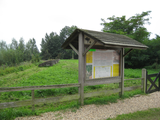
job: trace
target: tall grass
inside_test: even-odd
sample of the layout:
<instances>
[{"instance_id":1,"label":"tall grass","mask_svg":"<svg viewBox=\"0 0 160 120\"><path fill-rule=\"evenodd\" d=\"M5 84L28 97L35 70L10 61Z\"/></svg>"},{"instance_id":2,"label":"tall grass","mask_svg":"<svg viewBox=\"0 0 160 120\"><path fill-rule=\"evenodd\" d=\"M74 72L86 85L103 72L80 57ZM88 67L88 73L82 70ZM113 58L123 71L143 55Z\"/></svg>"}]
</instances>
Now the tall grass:
<instances>
[{"instance_id":1,"label":"tall grass","mask_svg":"<svg viewBox=\"0 0 160 120\"><path fill-rule=\"evenodd\" d=\"M20 64L15 66L10 67L6 65L1 66L0 69L0 76L1 76L11 73L16 72L23 71L36 65L34 64L33 64L30 62L24 62Z\"/></svg>"}]
</instances>

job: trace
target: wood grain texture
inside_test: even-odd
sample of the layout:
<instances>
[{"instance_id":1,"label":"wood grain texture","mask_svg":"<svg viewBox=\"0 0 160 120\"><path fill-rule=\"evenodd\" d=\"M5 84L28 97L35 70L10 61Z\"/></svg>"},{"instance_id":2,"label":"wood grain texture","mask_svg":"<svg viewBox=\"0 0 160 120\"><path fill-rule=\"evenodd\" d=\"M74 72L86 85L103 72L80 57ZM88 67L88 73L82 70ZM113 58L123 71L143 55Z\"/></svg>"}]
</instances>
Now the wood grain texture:
<instances>
[{"instance_id":1,"label":"wood grain texture","mask_svg":"<svg viewBox=\"0 0 160 120\"><path fill-rule=\"evenodd\" d=\"M75 47L70 43L69 42L69 46L77 53L78 56L79 54L79 53Z\"/></svg>"},{"instance_id":2,"label":"wood grain texture","mask_svg":"<svg viewBox=\"0 0 160 120\"><path fill-rule=\"evenodd\" d=\"M129 91L134 90L142 87L140 86L134 86L130 87L124 87L124 91Z\"/></svg>"},{"instance_id":3,"label":"wood grain texture","mask_svg":"<svg viewBox=\"0 0 160 120\"><path fill-rule=\"evenodd\" d=\"M54 97L44 98L34 99L34 105L38 105L42 104L53 103L63 102L67 101L76 100L80 98L80 95L78 94L74 94L76 95L72 95L60 96ZM8 108L12 107L16 107L29 106L29 105L33 106L33 100L32 102L33 98L32 100L18 101L14 102L0 103L0 109ZM86 93L84 94L84 98L86 98L100 96L111 94L120 92L120 88L116 89L110 90L103 90L94 92Z\"/></svg>"},{"instance_id":4,"label":"wood grain texture","mask_svg":"<svg viewBox=\"0 0 160 120\"><path fill-rule=\"evenodd\" d=\"M85 93L84 96L86 98L100 96L104 96L110 94L112 94L120 92L120 88L116 89L110 90L103 90L89 93Z\"/></svg>"},{"instance_id":5,"label":"wood grain texture","mask_svg":"<svg viewBox=\"0 0 160 120\"><path fill-rule=\"evenodd\" d=\"M32 90L31 94L32 92L32 111L36 110L35 109L35 105L34 101L35 99L34 94L34 90Z\"/></svg>"},{"instance_id":6,"label":"wood grain texture","mask_svg":"<svg viewBox=\"0 0 160 120\"><path fill-rule=\"evenodd\" d=\"M133 80L142 80L144 78L133 78L129 79L124 79L124 81Z\"/></svg>"},{"instance_id":7,"label":"wood grain texture","mask_svg":"<svg viewBox=\"0 0 160 120\"><path fill-rule=\"evenodd\" d=\"M78 78L80 85L80 90L79 88L80 92L79 91L80 95L80 101L81 105L84 105L84 80L85 74L84 76L85 72L84 70L85 68L84 67L86 63L85 62L85 57L83 56L84 48L85 50L84 45L84 37L82 33L81 31L79 34L78 40L79 42L79 68L78 73L79 71Z\"/></svg>"},{"instance_id":8,"label":"wood grain texture","mask_svg":"<svg viewBox=\"0 0 160 120\"><path fill-rule=\"evenodd\" d=\"M61 96L56 97L44 98L34 99L34 104L39 105L39 104L43 104L46 103L44 104L51 103L63 102L72 100L79 99L79 95L77 94L75 95ZM27 100L23 101L18 101L14 102L0 103L0 109L8 108L13 107L17 107L26 106L33 105L33 101L31 100Z\"/></svg>"},{"instance_id":9,"label":"wood grain texture","mask_svg":"<svg viewBox=\"0 0 160 120\"><path fill-rule=\"evenodd\" d=\"M114 77L100 78L88 80L85 80L85 81L84 85L87 86L95 85L106 84L113 83L117 83L121 82L121 77L117 76L119 77Z\"/></svg>"},{"instance_id":10,"label":"wood grain texture","mask_svg":"<svg viewBox=\"0 0 160 120\"><path fill-rule=\"evenodd\" d=\"M120 62L120 70L121 82L119 84L119 88L121 88L121 91L119 95L122 96L124 93L124 56L123 58L124 52L124 48L121 49Z\"/></svg>"},{"instance_id":11,"label":"wood grain texture","mask_svg":"<svg viewBox=\"0 0 160 120\"><path fill-rule=\"evenodd\" d=\"M53 85L38 86L31 86L17 87L12 87L0 88L0 92L4 92L17 91L33 90L48 89L60 88L73 87L78 87L81 85L78 83L74 84L67 84Z\"/></svg>"},{"instance_id":12,"label":"wood grain texture","mask_svg":"<svg viewBox=\"0 0 160 120\"><path fill-rule=\"evenodd\" d=\"M83 55L87 55L85 54L94 46L97 41L94 41L85 51L83 54Z\"/></svg>"},{"instance_id":13,"label":"wood grain texture","mask_svg":"<svg viewBox=\"0 0 160 120\"><path fill-rule=\"evenodd\" d=\"M73 100L77 100L81 97L80 96L79 94L75 94L75 95L57 96L58 97L41 98L37 99L33 98L35 99L32 98L32 100L18 101L14 102L0 103L0 109L15 107L29 106L33 106L33 102L35 106L36 105L40 105L46 103L44 104L51 103L55 103L69 101ZM94 92L86 93L84 94L84 98L87 98L99 96L103 96L111 94L118 93L121 91L121 88L116 88L118 89L108 90L103 90ZM140 86L135 86L131 87L125 87L124 90L127 91L134 90L142 87ZM34 103L33 101L34 99ZM33 111L33 108L32 109Z\"/></svg>"},{"instance_id":14,"label":"wood grain texture","mask_svg":"<svg viewBox=\"0 0 160 120\"><path fill-rule=\"evenodd\" d=\"M146 92L146 69L143 68L142 71L142 76L141 89L145 94Z\"/></svg>"}]
</instances>

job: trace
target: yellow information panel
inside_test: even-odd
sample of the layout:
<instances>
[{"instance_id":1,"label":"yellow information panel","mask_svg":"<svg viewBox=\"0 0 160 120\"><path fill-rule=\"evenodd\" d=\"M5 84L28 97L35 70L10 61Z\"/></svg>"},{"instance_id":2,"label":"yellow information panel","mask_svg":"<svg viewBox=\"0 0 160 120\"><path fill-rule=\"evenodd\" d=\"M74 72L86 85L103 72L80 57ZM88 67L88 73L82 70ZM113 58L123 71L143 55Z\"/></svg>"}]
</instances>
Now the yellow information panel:
<instances>
[{"instance_id":1,"label":"yellow information panel","mask_svg":"<svg viewBox=\"0 0 160 120\"><path fill-rule=\"evenodd\" d=\"M90 52L87 52L86 63L92 63L92 51L88 51Z\"/></svg>"},{"instance_id":2,"label":"yellow information panel","mask_svg":"<svg viewBox=\"0 0 160 120\"><path fill-rule=\"evenodd\" d=\"M87 51L86 60L86 79L102 78L105 77L119 76L119 64L120 54L120 50L108 50L104 49L106 50L96 49L90 49L88 53Z\"/></svg>"}]
</instances>

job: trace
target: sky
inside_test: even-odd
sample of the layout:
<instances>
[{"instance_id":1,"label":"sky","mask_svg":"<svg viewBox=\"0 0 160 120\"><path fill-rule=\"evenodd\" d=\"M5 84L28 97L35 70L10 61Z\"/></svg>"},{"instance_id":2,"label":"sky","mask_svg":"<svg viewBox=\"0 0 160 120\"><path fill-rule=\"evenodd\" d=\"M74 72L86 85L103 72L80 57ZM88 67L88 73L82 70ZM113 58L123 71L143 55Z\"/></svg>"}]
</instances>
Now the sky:
<instances>
[{"instance_id":1,"label":"sky","mask_svg":"<svg viewBox=\"0 0 160 120\"><path fill-rule=\"evenodd\" d=\"M150 38L154 38L156 34L160 35L160 29L159 31L160 23L160 14L159 16L160 9L159 4L159 0L131 0L133 1L127 0L0 0L0 40L6 41L7 45L11 43L14 37L18 42L21 37L25 40L25 44L29 39L35 38L37 45L40 51L40 45L42 38L44 38L46 33L50 34L52 32L60 33L60 30L66 26L70 26L75 25L80 28L90 30L101 31L103 27L99 24L102 23L101 18L106 19L113 16L120 17L124 15L128 18L138 13L140 14L146 11L152 11L149 17L151 17L150 21L151 25L145 25L148 31L152 33Z\"/></svg>"}]
</instances>

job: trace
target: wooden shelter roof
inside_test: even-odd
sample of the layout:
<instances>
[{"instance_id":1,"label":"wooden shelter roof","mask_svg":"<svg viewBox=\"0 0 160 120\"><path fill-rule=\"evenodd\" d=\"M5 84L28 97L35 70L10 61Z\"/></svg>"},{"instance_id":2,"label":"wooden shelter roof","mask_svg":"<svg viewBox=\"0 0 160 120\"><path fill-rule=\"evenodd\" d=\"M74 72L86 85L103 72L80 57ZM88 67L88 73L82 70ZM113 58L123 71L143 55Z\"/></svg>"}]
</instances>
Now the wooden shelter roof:
<instances>
[{"instance_id":1,"label":"wooden shelter roof","mask_svg":"<svg viewBox=\"0 0 160 120\"><path fill-rule=\"evenodd\" d=\"M148 47L139 42L124 35L116 34L112 33L102 32L95 31L82 29L77 29L66 39L67 40L63 43L62 48L67 49L71 49L70 44L69 46L70 42L75 48L78 48L78 36L81 31L83 33L85 37L84 39L88 40L87 39L87 37L89 37L88 39L91 39L97 42L98 43L94 46L105 47L112 48L114 47L119 48L123 48L140 49L147 49Z\"/></svg>"}]
</instances>

